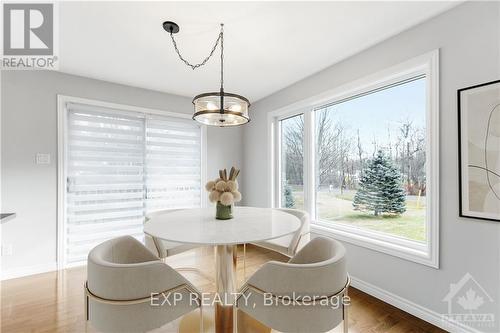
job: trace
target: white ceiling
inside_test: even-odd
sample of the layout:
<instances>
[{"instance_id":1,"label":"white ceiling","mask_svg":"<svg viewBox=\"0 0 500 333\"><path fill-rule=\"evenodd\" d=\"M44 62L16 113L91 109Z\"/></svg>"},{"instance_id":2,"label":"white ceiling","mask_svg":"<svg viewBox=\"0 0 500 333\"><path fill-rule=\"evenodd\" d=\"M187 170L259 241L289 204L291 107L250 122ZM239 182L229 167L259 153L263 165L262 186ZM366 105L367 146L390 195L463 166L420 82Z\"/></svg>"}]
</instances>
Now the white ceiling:
<instances>
[{"instance_id":1,"label":"white ceiling","mask_svg":"<svg viewBox=\"0 0 500 333\"><path fill-rule=\"evenodd\" d=\"M179 46L185 57L194 62L202 60L208 53L217 36L220 22L225 22L225 83L226 91L244 95L254 102L320 70L444 11L459 3L426 1L416 2L138 2L60 2L60 71L123 84L192 97L198 93L219 90L219 58L215 57L204 67L194 71L183 64L174 52L169 36L162 28L162 21L169 20L177 22L182 30L176 35Z\"/></svg>"}]
</instances>

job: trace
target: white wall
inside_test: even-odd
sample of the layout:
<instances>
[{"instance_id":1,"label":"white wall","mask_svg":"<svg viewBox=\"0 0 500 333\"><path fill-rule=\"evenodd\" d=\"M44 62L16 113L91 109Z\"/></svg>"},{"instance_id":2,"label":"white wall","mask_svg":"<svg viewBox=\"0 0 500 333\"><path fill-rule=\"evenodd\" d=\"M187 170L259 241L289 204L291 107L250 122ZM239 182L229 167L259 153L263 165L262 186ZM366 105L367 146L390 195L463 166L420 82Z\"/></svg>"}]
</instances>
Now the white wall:
<instances>
[{"instance_id":1,"label":"white wall","mask_svg":"<svg viewBox=\"0 0 500 333\"><path fill-rule=\"evenodd\" d=\"M3 276L14 276L39 270L55 268L56 258L57 166L57 116L56 95L60 94L183 113L192 113L192 104L190 98L178 96L54 72L40 71L3 71L1 81L2 110L1 119L2 167L1 172L2 210L6 212L17 212L17 218L3 225L2 242L3 246L13 245L13 256L2 256ZM242 166L242 128L229 129L208 128L208 178L215 178L220 167ZM52 161L50 165L36 165L34 159L37 152L50 153Z\"/></svg>"},{"instance_id":2,"label":"white wall","mask_svg":"<svg viewBox=\"0 0 500 333\"><path fill-rule=\"evenodd\" d=\"M466 272L470 272L495 300L497 327L483 331L500 331L498 322L500 315L500 223L458 218L458 178L457 88L500 79L500 3L490 2L466 3L326 69L270 96L254 104L251 112L252 122L245 127L244 136L245 187L244 192L245 204L265 207L270 203L267 179L269 161L267 154L268 140L266 130L267 113L306 98L319 94L435 49L440 48L440 198L440 258L441 266L438 270L354 245L346 244L348 252L349 271L353 276L415 304L434 313L446 313L447 308L442 299L449 290L449 285L458 281Z\"/></svg>"}]
</instances>

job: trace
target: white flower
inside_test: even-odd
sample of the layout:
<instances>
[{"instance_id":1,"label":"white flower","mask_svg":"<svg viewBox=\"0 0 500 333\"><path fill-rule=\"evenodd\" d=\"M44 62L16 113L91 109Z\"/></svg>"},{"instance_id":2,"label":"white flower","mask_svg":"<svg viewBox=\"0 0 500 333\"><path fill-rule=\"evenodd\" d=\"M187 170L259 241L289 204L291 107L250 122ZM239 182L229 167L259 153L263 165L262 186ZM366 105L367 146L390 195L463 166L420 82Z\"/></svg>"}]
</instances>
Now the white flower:
<instances>
[{"instance_id":1,"label":"white flower","mask_svg":"<svg viewBox=\"0 0 500 333\"><path fill-rule=\"evenodd\" d=\"M215 183L216 185L215 181L208 181L205 186L205 187L207 191L212 191L215 187Z\"/></svg>"},{"instance_id":2,"label":"white flower","mask_svg":"<svg viewBox=\"0 0 500 333\"><path fill-rule=\"evenodd\" d=\"M221 194L219 199L222 205L229 206L233 204L234 202L234 198L232 193L230 192L225 192Z\"/></svg>"},{"instance_id":3,"label":"white flower","mask_svg":"<svg viewBox=\"0 0 500 333\"><path fill-rule=\"evenodd\" d=\"M233 191L232 194L233 194L234 202L238 202L241 201L242 197L241 193L238 191Z\"/></svg>"},{"instance_id":4,"label":"white flower","mask_svg":"<svg viewBox=\"0 0 500 333\"><path fill-rule=\"evenodd\" d=\"M210 192L209 197L210 202L214 203L218 201L219 201L220 197L220 192L219 192L215 190Z\"/></svg>"},{"instance_id":5,"label":"white flower","mask_svg":"<svg viewBox=\"0 0 500 333\"><path fill-rule=\"evenodd\" d=\"M238 183L235 181L230 180L230 181L227 182L227 190L233 192L234 192L238 190Z\"/></svg>"},{"instance_id":6,"label":"white flower","mask_svg":"<svg viewBox=\"0 0 500 333\"><path fill-rule=\"evenodd\" d=\"M224 192L226 188L226 182L222 180L218 182L217 182L215 186L215 188L217 191Z\"/></svg>"}]
</instances>

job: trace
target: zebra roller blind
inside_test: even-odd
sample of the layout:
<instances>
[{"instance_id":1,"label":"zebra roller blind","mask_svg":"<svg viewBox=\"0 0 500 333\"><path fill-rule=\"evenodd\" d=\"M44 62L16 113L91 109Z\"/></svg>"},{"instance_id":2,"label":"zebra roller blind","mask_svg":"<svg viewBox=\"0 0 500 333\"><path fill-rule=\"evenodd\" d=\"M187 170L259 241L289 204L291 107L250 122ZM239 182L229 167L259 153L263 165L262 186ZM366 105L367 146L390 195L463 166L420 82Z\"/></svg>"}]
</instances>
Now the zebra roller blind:
<instances>
[{"instance_id":1,"label":"zebra roller blind","mask_svg":"<svg viewBox=\"0 0 500 333\"><path fill-rule=\"evenodd\" d=\"M66 220L65 237L65 265L70 266L84 262L91 248L108 239L123 235L131 235L139 239L143 236L143 225L145 214L152 211L171 208L194 207L201 205L201 128L194 122L176 118L119 111L82 104L68 103L66 107L68 113L67 122L66 171L67 179L65 216Z\"/></svg>"}]
</instances>

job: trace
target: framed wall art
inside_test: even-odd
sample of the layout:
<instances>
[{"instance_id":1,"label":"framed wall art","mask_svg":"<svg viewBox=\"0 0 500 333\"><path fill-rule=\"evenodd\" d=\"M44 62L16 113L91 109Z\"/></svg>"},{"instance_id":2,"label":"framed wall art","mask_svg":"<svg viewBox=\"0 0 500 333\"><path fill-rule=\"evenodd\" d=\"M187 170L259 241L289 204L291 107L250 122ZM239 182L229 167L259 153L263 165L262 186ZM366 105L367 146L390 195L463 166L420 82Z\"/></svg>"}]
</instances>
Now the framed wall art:
<instances>
[{"instance_id":1,"label":"framed wall art","mask_svg":"<svg viewBox=\"0 0 500 333\"><path fill-rule=\"evenodd\" d=\"M500 221L500 80L498 80L458 90L459 155L460 185L460 216L496 221Z\"/></svg>"}]
</instances>

